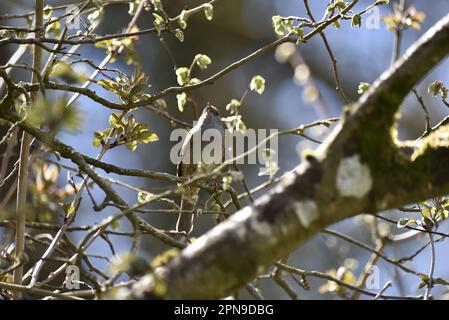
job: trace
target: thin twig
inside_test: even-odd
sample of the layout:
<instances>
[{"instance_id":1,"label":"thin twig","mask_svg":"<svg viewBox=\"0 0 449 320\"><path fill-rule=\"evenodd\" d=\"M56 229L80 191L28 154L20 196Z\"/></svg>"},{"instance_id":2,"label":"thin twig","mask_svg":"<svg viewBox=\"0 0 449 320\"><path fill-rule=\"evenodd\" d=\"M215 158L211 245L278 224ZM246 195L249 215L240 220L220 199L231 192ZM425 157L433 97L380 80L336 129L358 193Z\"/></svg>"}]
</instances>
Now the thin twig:
<instances>
[{"instance_id":1,"label":"thin twig","mask_svg":"<svg viewBox=\"0 0 449 320\"><path fill-rule=\"evenodd\" d=\"M16 258L24 259L25 247L25 234L26 212L25 214L28 182L28 176L30 145L32 138L27 132L23 132L20 151L18 180L17 193L16 218L17 222L16 226L15 249ZM36 0L35 5L35 19L34 28L40 28L43 24L43 18L44 0ZM33 54L33 69L40 71L42 55L42 49L35 44ZM21 285L23 276L23 265L14 270L14 284ZM14 291L13 295L14 299L21 299L21 291ZM33 71L31 80L33 84L39 80L36 74ZM31 97L33 102L37 100L38 92L32 92ZM41 31L35 33L35 38L39 38Z\"/></svg>"}]
</instances>

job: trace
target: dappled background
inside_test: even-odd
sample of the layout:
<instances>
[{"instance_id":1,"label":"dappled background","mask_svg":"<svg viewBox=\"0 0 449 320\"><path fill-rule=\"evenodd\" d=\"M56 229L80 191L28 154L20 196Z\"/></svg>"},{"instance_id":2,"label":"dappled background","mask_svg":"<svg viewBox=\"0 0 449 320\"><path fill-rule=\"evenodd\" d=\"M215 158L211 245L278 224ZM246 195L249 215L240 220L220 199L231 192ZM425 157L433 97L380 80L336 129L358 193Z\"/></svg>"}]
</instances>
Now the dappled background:
<instances>
[{"instance_id":1,"label":"dappled background","mask_svg":"<svg viewBox=\"0 0 449 320\"><path fill-rule=\"evenodd\" d=\"M304 59L296 70L284 58L285 50L270 51L209 85L193 91L193 95L200 107L209 102L217 107L223 116L229 115L224 106L233 98L240 98L254 75L262 75L266 80L266 90L262 96L252 92L246 99L241 110L247 128L273 128L281 130L289 129L321 119L340 116L344 103L336 91L331 61L319 36L297 47L296 58ZM179 66L189 66L197 53L207 54L213 61L207 70L198 71L195 76L204 79L276 39L271 20L273 15L306 17L306 13L302 0L220 0L214 6L214 20L207 21L202 14L191 17L183 44L171 35L164 35L164 39ZM361 28L351 28L351 20L344 21L338 30L332 26L325 31L337 61L342 87L351 101L358 99L357 89L360 82L371 83L390 65L393 47L393 34L375 14L369 26L363 20ZM134 153L118 147L109 151L102 160L127 168L147 169L175 174L176 169L169 157L170 149L175 142L170 142L171 122L149 110L142 109L135 114L139 121L148 123L150 130L159 136L159 141L141 146ZM330 235L321 234L291 254L289 263L302 269L326 272L344 266L358 275L371 254ZM136 47L151 86L150 93L176 85L176 77L169 54L154 34L141 36ZM78 134L60 132L59 138L84 154L95 157L100 150L92 145L93 131L107 128L111 111L85 97L81 97L75 102L83 120ZM420 30L409 30L403 33L402 53L424 32L449 11L448 0L416 0L407 2L427 14ZM414 139L421 135L425 128L425 116L415 97L411 94L403 104L399 121L399 138ZM296 167L303 150L317 147L316 143L297 136L288 135L279 138L279 175ZM426 77L418 87L430 114L431 124L437 124L449 111L440 101L426 94L428 85L437 79L449 84L449 61L446 61ZM398 271L381 260L379 264L382 287L387 280L396 279L388 294L423 294L417 289L419 279ZM106 9L104 20L95 33L107 34L121 32L130 20L127 4L117 4ZM370 217L359 216L331 227L374 247ZM88 194L84 194L76 225L91 224L118 210L109 207L100 213L94 212ZM416 237L388 246L385 250L385 255L399 258L411 254L428 239ZM158 192L168 185L154 180L109 175L113 178L149 191ZM0 15L27 12L33 9L34 1L17 1L8 0L0 2ZM151 224L162 229L173 229L177 215L150 213L145 216ZM311 291L304 290L287 277L298 291L301 298L337 298L331 294L321 295L317 290L325 281L310 278ZM156 239L145 237L140 255L150 259L168 248ZM449 253L445 241L436 244L438 257L435 276L447 278L449 273L443 257ZM185 6L194 7L203 1L169 0L162 3L171 17L177 15ZM188 122L193 121L192 109L186 107L183 113L178 111L175 95L167 97L167 110L178 118ZM266 298L287 298L286 293L271 281L260 281L262 292ZM257 175L260 169L257 165L242 166L249 187L254 187L267 179ZM105 56L105 51L88 44L78 52L98 64ZM410 263L419 271L427 274L430 250L426 250ZM196 220L195 235L201 234L214 224L213 216L204 215ZM126 253L131 245L128 238L110 236L119 253ZM105 255L111 255L106 241L98 240L87 252ZM309 1L316 18L321 19L328 1ZM120 186L114 186L129 203L137 202L136 192ZM324 127L318 127L306 133L321 142L330 130ZM152 15L146 12L137 23L140 29L152 27ZM131 75L133 68L119 59L110 65ZM114 95L98 86L91 86L97 93L110 100L117 101ZM0 228L0 240L5 243L10 243L13 235L9 230ZM13 51L0 47L0 63L5 63ZM13 218L14 201L10 200L3 215ZM380 8L380 16L391 15L391 5ZM95 187L92 194L101 203L104 193ZM354 11L364 8L373 1L361 0ZM108 263L98 258L94 264L103 269ZM440 297L446 289L440 286L432 292ZM16 78L29 79L28 73L15 73ZM65 185L66 173L62 171L59 177L61 185ZM393 228L392 233L402 232L393 225L380 225L384 228ZM65 1L47 1L53 6L70 3ZM76 70L88 74L93 70L85 67ZM409 216L414 214L396 212L394 217ZM123 222L119 230L127 230L131 227ZM442 223L440 231L447 232L447 225ZM0 201L7 193L0 189ZM29 55L24 55L23 62L29 61ZM237 184L235 188L241 191L241 186ZM36 255L43 248L36 248ZM73 240L79 239L74 232Z\"/></svg>"}]
</instances>

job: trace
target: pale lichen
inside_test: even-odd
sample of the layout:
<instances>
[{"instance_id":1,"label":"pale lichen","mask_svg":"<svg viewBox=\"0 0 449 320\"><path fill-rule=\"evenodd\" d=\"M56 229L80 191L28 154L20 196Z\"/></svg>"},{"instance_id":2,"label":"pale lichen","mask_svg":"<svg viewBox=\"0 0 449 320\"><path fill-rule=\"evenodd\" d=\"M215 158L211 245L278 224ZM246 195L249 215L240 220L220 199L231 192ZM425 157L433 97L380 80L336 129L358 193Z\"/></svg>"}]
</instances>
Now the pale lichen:
<instances>
[{"instance_id":1,"label":"pale lichen","mask_svg":"<svg viewBox=\"0 0 449 320\"><path fill-rule=\"evenodd\" d=\"M370 191L373 183L371 175L369 166L362 164L361 160L359 155L353 155L353 156L342 159L337 169L336 184L337 189L340 195L347 197L351 197L362 198Z\"/></svg>"},{"instance_id":2,"label":"pale lichen","mask_svg":"<svg viewBox=\"0 0 449 320\"><path fill-rule=\"evenodd\" d=\"M318 213L317 206L315 202L311 200L305 200L303 201L298 201L294 203L294 211L303 227L308 228L312 222L316 220L318 217Z\"/></svg>"}]
</instances>

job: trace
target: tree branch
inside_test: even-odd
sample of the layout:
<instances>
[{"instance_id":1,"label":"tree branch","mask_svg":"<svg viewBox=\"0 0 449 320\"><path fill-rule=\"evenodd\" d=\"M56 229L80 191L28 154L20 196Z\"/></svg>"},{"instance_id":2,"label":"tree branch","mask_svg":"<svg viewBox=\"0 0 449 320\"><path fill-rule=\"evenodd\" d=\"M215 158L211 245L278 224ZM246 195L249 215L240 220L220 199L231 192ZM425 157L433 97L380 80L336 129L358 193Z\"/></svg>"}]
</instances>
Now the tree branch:
<instances>
[{"instance_id":1,"label":"tree branch","mask_svg":"<svg viewBox=\"0 0 449 320\"><path fill-rule=\"evenodd\" d=\"M398 62L385 72L366 94L361 97L358 103L345 112L345 120L340 123L321 146L291 173L285 176L273 191L257 200L253 206L247 206L191 244L165 266L156 270L155 274L146 276L127 290L128 298L211 299L225 297L244 285L276 260L284 256L329 225L349 217L365 212L376 212L398 207L435 196L449 193L449 172L447 165L449 159L448 126L443 126L412 145L413 155L409 156L402 152L391 135L396 113L401 102L417 82L449 53L449 14L416 42ZM162 296L155 293L155 278L164 281L167 289Z\"/></svg>"}]
</instances>

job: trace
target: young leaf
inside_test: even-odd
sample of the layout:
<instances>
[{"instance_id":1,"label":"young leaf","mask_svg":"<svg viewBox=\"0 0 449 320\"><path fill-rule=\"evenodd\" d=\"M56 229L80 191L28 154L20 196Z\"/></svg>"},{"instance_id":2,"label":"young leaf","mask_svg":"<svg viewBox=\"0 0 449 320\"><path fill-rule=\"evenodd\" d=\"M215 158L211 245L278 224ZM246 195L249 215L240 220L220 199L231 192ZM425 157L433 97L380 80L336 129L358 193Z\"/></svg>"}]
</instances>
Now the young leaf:
<instances>
[{"instance_id":1,"label":"young leaf","mask_svg":"<svg viewBox=\"0 0 449 320\"><path fill-rule=\"evenodd\" d=\"M259 75L253 77L250 84L250 88L252 91L256 91L258 94L262 94L264 92L265 88L265 79Z\"/></svg>"},{"instance_id":2,"label":"young leaf","mask_svg":"<svg viewBox=\"0 0 449 320\"><path fill-rule=\"evenodd\" d=\"M187 68L185 67L181 67L176 70L177 80L178 84L182 86L188 83L190 78L190 70Z\"/></svg>"},{"instance_id":3,"label":"young leaf","mask_svg":"<svg viewBox=\"0 0 449 320\"><path fill-rule=\"evenodd\" d=\"M187 102L187 94L183 92L184 93L178 94L177 95L177 102L179 111L182 112L184 111L184 107Z\"/></svg>"},{"instance_id":4,"label":"young leaf","mask_svg":"<svg viewBox=\"0 0 449 320\"><path fill-rule=\"evenodd\" d=\"M195 56L195 60L198 66L202 69L207 69L207 66L212 62L210 58L206 55L203 54L199 54Z\"/></svg>"},{"instance_id":5,"label":"young leaf","mask_svg":"<svg viewBox=\"0 0 449 320\"><path fill-rule=\"evenodd\" d=\"M369 90L370 86L370 84L365 82L361 82L358 87L357 93L361 95L364 93Z\"/></svg>"},{"instance_id":6,"label":"young leaf","mask_svg":"<svg viewBox=\"0 0 449 320\"><path fill-rule=\"evenodd\" d=\"M203 5L204 13L207 20L212 20L213 18L213 8L212 4L208 3L207 3Z\"/></svg>"}]
</instances>

